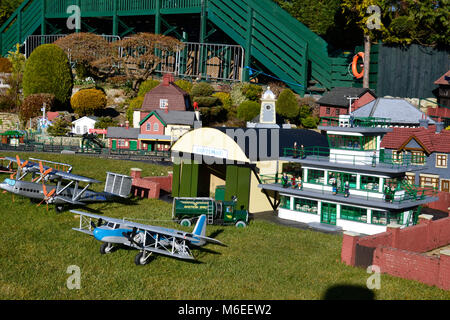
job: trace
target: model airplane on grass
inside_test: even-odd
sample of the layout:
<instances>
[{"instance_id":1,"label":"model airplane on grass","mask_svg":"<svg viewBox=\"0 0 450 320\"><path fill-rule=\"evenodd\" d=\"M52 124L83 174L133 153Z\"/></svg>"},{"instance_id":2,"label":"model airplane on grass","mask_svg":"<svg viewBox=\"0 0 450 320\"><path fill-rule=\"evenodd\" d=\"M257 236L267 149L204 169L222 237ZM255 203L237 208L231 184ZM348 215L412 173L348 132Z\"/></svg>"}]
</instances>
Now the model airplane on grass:
<instances>
[{"instance_id":1,"label":"model airplane on grass","mask_svg":"<svg viewBox=\"0 0 450 320\"><path fill-rule=\"evenodd\" d=\"M206 215L201 215L196 224L192 233L155 226L146 225L108 217L96 215L74 210L69 210L75 214L80 215L80 223L79 228L72 228L74 230L88 234L92 236L99 241L103 242L100 249L101 254L110 253L117 246L131 247L140 251L135 258L135 265L143 265L150 262L150 257L155 253L185 260L195 260L191 252L190 246L200 247L209 242L214 244L223 245L220 241L212 238L206 237Z\"/></svg>"},{"instance_id":2,"label":"model airplane on grass","mask_svg":"<svg viewBox=\"0 0 450 320\"><path fill-rule=\"evenodd\" d=\"M48 204L55 204L58 212L62 211L65 205L70 205L83 206L89 203L111 201L127 197L131 190L131 177L108 172L107 180L105 186L105 191L101 192L96 192L88 189L92 183L100 183L100 181L71 173L72 168L71 165L36 159L32 159L23 161L17 156L16 158L4 158L10 161L17 163L17 172L13 173L0 184L0 188L7 192L40 201L39 205L46 201L48 211ZM61 167L66 170L58 170L52 167L43 165L43 161L56 167ZM31 181L26 181L25 177L30 174L32 175Z\"/></svg>"}]
</instances>

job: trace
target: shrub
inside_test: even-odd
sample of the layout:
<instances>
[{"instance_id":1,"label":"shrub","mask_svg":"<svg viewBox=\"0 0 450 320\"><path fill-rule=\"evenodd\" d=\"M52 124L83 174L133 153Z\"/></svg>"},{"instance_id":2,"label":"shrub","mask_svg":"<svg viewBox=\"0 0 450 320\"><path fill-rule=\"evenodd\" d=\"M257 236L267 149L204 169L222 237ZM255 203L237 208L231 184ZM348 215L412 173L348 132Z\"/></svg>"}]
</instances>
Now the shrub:
<instances>
[{"instance_id":1,"label":"shrub","mask_svg":"<svg viewBox=\"0 0 450 320\"><path fill-rule=\"evenodd\" d=\"M242 92L246 98L248 100L255 101L259 103L263 90L263 89L261 86L249 83L246 83L242 88Z\"/></svg>"},{"instance_id":2,"label":"shrub","mask_svg":"<svg viewBox=\"0 0 450 320\"><path fill-rule=\"evenodd\" d=\"M44 102L46 105L46 111L50 111L50 110L54 109L55 105L56 97L52 94L32 94L25 99L19 109L19 116L22 121L27 121L28 119L36 117L42 114L41 107L42 109Z\"/></svg>"},{"instance_id":3,"label":"shrub","mask_svg":"<svg viewBox=\"0 0 450 320\"><path fill-rule=\"evenodd\" d=\"M25 98L32 94L41 93L49 93L55 95L57 103L63 105L67 104L71 96L73 84L73 77L67 56L62 49L55 45L51 44L46 44L40 46L34 50L26 62L23 78L23 93Z\"/></svg>"},{"instance_id":4,"label":"shrub","mask_svg":"<svg viewBox=\"0 0 450 320\"><path fill-rule=\"evenodd\" d=\"M190 94L192 94L191 93L193 86L192 82L185 80L181 79L174 82L179 88L180 88L184 91Z\"/></svg>"},{"instance_id":5,"label":"shrub","mask_svg":"<svg viewBox=\"0 0 450 320\"><path fill-rule=\"evenodd\" d=\"M0 73L11 73L13 68L12 63L6 58L0 57Z\"/></svg>"},{"instance_id":6,"label":"shrub","mask_svg":"<svg viewBox=\"0 0 450 320\"><path fill-rule=\"evenodd\" d=\"M303 127L305 128L312 129L317 128L317 126L320 120L318 117L312 116L307 116L307 117L302 119L301 122Z\"/></svg>"},{"instance_id":7,"label":"shrub","mask_svg":"<svg viewBox=\"0 0 450 320\"><path fill-rule=\"evenodd\" d=\"M193 86L191 92L191 96L194 97L207 97L212 96L212 95L214 92L214 88L209 84L205 82L201 82L194 85Z\"/></svg>"},{"instance_id":8,"label":"shrub","mask_svg":"<svg viewBox=\"0 0 450 320\"><path fill-rule=\"evenodd\" d=\"M233 85L231 91L230 90L230 95L232 103L232 105L237 106L238 106L246 100L246 96L242 93L242 88L243 88L245 84L243 83L237 83Z\"/></svg>"},{"instance_id":9,"label":"shrub","mask_svg":"<svg viewBox=\"0 0 450 320\"><path fill-rule=\"evenodd\" d=\"M256 117L260 112L260 104L254 101L244 101L244 102L240 104L237 110L237 117L242 120L247 121L249 121Z\"/></svg>"},{"instance_id":10,"label":"shrub","mask_svg":"<svg viewBox=\"0 0 450 320\"><path fill-rule=\"evenodd\" d=\"M138 96L140 97L144 97L147 93L159 85L161 83L157 80L153 80L151 79L143 82L141 84L139 88Z\"/></svg>"},{"instance_id":11,"label":"shrub","mask_svg":"<svg viewBox=\"0 0 450 320\"><path fill-rule=\"evenodd\" d=\"M56 118L52 125L48 127L47 131L49 135L54 136L64 136L69 132L70 132L71 123L63 118L57 117L59 118Z\"/></svg>"},{"instance_id":12,"label":"shrub","mask_svg":"<svg viewBox=\"0 0 450 320\"><path fill-rule=\"evenodd\" d=\"M227 108L231 107L232 103L231 98L229 93L222 92L218 92L218 93L213 94L213 97L215 97L219 99L220 100L223 107Z\"/></svg>"},{"instance_id":13,"label":"shrub","mask_svg":"<svg viewBox=\"0 0 450 320\"><path fill-rule=\"evenodd\" d=\"M110 117L100 117L96 123L95 124L95 128L98 129L106 129L109 127L115 127L118 125L118 121Z\"/></svg>"},{"instance_id":14,"label":"shrub","mask_svg":"<svg viewBox=\"0 0 450 320\"><path fill-rule=\"evenodd\" d=\"M201 97L194 97L192 101L197 102L200 108L207 108L216 106L220 105L220 100L216 97L205 97L199 96Z\"/></svg>"},{"instance_id":15,"label":"shrub","mask_svg":"<svg viewBox=\"0 0 450 320\"><path fill-rule=\"evenodd\" d=\"M293 119L297 117L299 113L299 108L298 104L297 99L293 91L289 89L285 89L280 94L276 103L276 107L277 113L284 117L288 119Z\"/></svg>"},{"instance_id":16,"label":"shrub","mask_svg":"<svg viewBox=\"0 0 450 320\"><path fill-rule=\"evenodd\" d=\"M142 108L142 105L145 97L141 96L142 97L137 97L131 100L128 108L126 112L126 116L128 121L131 123L133 123L133 118L134 110L136 110Z\"/></svg>"},{"instance_id":17,"label":"shrub","mask_svg":"<svg viewBox=\"0 0 450 320\"><path fill-rule=\"evenodd\" d=\"M71 99L71 104L74 111L76 113L80 116L91 115L95 114L95 111L103 109L106 107L107 101L106 95L101 91L97 89L85 89L77 92Z\"/></svg>"},{"instance_id":18,"label":"shrub","mask_svg":"<svg viewBox=\"0 0 450 320\"><path fill-rule=\"evenodd\" d=\"M11 112L11 110L13 110L15 106L15 102L14 101L10 95L0 95L0 112Z\"/></svg>"}]
</instances>

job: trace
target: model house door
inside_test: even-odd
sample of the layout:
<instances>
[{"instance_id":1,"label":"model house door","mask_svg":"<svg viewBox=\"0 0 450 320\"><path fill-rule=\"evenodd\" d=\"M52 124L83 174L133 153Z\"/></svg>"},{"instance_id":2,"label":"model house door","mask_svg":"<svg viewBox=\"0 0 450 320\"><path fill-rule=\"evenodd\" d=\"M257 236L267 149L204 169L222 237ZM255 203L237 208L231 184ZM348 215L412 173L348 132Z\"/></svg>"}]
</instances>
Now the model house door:
<instances>
[{"instance_id":1,"label":"model house door","mask_svg":"<svg viewBox=\"0 0 450 320\"><path fill-rule=\"evenodd\" d=\"M324 223L332 225L336 225L336 221L337 205L335 204L328 203L322 202L321 211L321 223Z\"/></svg>"},{"instance_id":2,"label":"model house door","mask_svg":"<svg viewBox=\"0 0 450 320\"><path fill-rule=\"evenodd\" d=\"M450 180L441 180L441 191L446 192L450 192Z\"/></svg>"},{"instance_id":3,"label":"model house door","mask_svg":"<svg viewBox=\"0 0 450 320\"><path fill-rule=\"evenodd\" d=\"M130 140L130 150L132 151L136 151L137 149L137 141Z\"/></svg>"},{"instance_id":4,"label":"model house door","mask_svg":"<svg viewBox=\"0 0 450 320\"><path fill-rule=\"evenodd\" d=\"M117 141L116 140L112 140L112 150L114 150L114 152L117 148Z\"/></svg>"}]
</instances>

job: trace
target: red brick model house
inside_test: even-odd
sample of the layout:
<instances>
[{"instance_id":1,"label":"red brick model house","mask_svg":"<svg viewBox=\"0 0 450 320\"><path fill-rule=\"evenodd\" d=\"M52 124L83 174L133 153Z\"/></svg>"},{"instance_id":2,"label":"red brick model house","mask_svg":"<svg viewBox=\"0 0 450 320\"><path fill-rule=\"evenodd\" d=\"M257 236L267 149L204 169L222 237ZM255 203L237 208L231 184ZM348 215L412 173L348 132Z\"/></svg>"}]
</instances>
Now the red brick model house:
<instances>
[{"instance_id":1,"label":"red brick model house","mask_svg":"<svg viewBox=\"0 0 450 320\"><path fill-rule=\"evenodd\" d=\"M189 131L194 127L195 116L194 112L184 111L155 110L147 114L139 123L140 128L140 132L138 136L140 149L151 151L168 151L173 142L177 140L180 136Z\"/></svg>"},{"instance_id":2,"label":"red brick model house","mask_svg":"<svg viewBox=\"0 0 450 320\"><path fill-rule=\"evenodd\" d=\"M171 74L164 74L162 83L156 87L146 94L142 107L140 111L143 113L148 113L155 110L159 110L167 108L172 111L185 111L190 109L190 101L189 94L177 86L174 82L174 76Z\"/></svg>"},{"instance_id":3,"label":"red brick model house","mask_svg":"<svg viewBox=\"0 0 450 320\"><path fill-rule=\"evenodd\" d=\"M317 101L320 107L320 117L339 117L339 115L349 114L349 110L350 100L347 98L355 98L351 100L352 106L350 111L354 111L362 106L376 99L377 97L373 91L369 89L365 88L337 87L323 95L323 97Z\"/></svg>"},{"instance_id":4,"label":"red brick model house","mask_svg":"<svg viewBox=\"0 0 450 320\"><path fill-rule=\"evenodd\" d=\"M108 127L106 137L109 142L109 148L114 151L120 149L124 149L134 151L138 150L139 146L138 145L138 137L140 130L135 128L130 128L127 123L125 127Z\"/></svg>"}]
</instances>

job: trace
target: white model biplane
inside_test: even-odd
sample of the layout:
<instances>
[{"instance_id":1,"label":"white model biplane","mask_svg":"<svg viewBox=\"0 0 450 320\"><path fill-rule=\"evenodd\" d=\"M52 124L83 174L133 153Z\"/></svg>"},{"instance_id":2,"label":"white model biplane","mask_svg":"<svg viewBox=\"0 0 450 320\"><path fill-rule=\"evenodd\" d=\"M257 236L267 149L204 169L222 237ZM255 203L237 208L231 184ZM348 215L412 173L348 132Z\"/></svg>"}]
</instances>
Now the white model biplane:
<instances>
[{"instance_id":1,"label":"white model biplane","mask_svg":"<svg viewBox=\"0 0 450 320\"><path fill-rule=\"evenodd\" d=\"M107 172L107 178L104 192L98 192L89 190L90 185L96 183L100 183L100 181L71 173L72 169L71 165L44 160L30 158L29 160L23 161L18 156L15 158L5 157L5 159L17 163L17 171L11 174L9 178L0 183L0 188L15 195L24 196L39 201L39 205L46 201L48 211L48 204L56 204L56 211L62 211L65 205L72 205L81 206L91 202L101 202L110 201L118 198L126 198L130 194L131 188L131 177L114 173ZM31 181L24 180L31 173Z\"/></svg>"},{"instance_id":2,"label":"white model biplane","mask_svg":"<svg viewBox=\"0 0 450 320\"><path fill-rule=\"evenodd\" d=\"M143 265L148 263L153 253L164 255L185 260L195 260L191 252L190 246L200 247L207 243L222 245L224 244L218 240L205 236L206 232L206 216L202 215L198 220L192 233L155 226L146 225L125 220L117 219L83 212L75 210L69 210L75 214L80 215L80 221L79 228L72 229L92 236L99 241L103 242L99 251L103 254L111 252L115 246L124 246L133 248L140 251L135 258L135 265Z\"/></svg>"}]
</instances>

